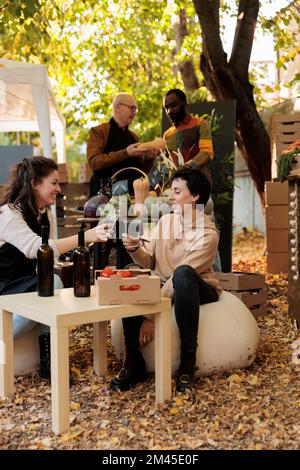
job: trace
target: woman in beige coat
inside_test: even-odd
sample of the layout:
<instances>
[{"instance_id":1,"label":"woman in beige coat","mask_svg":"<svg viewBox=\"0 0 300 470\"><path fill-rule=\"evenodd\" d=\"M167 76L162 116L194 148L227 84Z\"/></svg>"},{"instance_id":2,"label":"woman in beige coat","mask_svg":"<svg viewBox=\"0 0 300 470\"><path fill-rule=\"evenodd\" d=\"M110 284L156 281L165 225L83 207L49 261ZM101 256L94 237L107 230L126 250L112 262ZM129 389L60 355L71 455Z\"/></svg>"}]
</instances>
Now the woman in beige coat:
<instances>
[{"instance_id":1,"label":"woman in beige coat","mask_svg":"<svg viewBox=\"0 0 300 470\"><path fill-rule=\"evenodd\" d=\"M162 283L161 295L173 299L176 319L180 334L181 348L181 358L176 385L177 392L184 392L186 388L194 388L194 380L199 318L199 308L201 304L217 301L221 290L212 268L214 263L219 239L218 231L208 215L204 214L203 208L210 196L210 184L205 176L196 169L185 167L177 171L173 174L170 201L173 213L162 216L153 233L151 242L148 247L142 246L140 240L127 235L123 235L123 244L135 262L143 267L152 269L160 276ZM123 325L126 349L126 359L123 367L119 373L111 382L111 390L128 390L137 383L145 381L147 377L144 360L139 348L140 344L139 336L141 326L146 319L142 317L123 318Z\"/></svg>"}]
</instances>

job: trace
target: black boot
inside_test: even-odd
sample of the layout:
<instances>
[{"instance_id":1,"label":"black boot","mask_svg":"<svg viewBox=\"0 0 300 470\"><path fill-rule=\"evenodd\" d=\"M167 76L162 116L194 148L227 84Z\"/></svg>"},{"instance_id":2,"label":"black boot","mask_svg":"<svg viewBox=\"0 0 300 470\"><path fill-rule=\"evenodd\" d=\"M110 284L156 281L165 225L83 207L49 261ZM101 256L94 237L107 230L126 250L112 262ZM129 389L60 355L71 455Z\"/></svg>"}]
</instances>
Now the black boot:
<instances>
[{"instance_id":1,"label":"black boot","mask_svg":"<svg viewBox=\"0 0 300 470\"><path fill-rule=\"evenodd\" d=\"M196 356L196 352L191 352L187 353L181 353L181 360L177 378L176 383L176 392L185 392L186 389L191 389L191 390L195 388L195 374Z\"/></svg>"},{"instance_id":2,"label":"black boot","mask_svg":"<svg viewBox=\"0 0 300 470\"><path fill-rule=\"evenodd\" d=\"M46 379L50 381L51 373L51 366L50 345L50 333L46 333L48 334L43 334L39 336L40 361L40 365L39 374L41 378Z\"/></svg>"},{"instance_id":3,"label":"black boot","mask_svg":"<svg viewBox=\"0 0 300 470\"><path fill-rule=\"evenodd\" d=\"M124 365L120 371L115 378L113 378L110 384L110 388L115 391L119 390L122 391L126 391L128 390L138 383L142 383L146 381L148 377L145 368L145 362L143 357L139 349L135 349L127 352L125 361Z\"/></svg>"}]
</instances>

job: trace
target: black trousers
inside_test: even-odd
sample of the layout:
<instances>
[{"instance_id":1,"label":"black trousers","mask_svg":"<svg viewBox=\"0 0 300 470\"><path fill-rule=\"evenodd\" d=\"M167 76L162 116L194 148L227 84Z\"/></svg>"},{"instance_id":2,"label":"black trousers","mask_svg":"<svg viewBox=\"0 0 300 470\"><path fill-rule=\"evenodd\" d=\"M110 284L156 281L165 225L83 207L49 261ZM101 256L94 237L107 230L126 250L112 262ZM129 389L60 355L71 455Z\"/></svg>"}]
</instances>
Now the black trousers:
<instances>
[{"instance_id":1,"label":"black trousers","mask_svg":"<svg viewBox=\"0 0 300 470\"><path fill-rule=\"evenodd\" d=\"M181 344L181 353L194 353L197 349L197 342L200 306L203 304L215 302L218 300L218 295L215 289L204 281L200 275L191 267L187 265L183 265L176 268L173 275L174 298L173 298L176 321L179 329ZM142 315L137 317L129 317L123 319L123 326L126 346L126 350L139 348L139 332L143 319Z\"/></svg>"}]
</instances>

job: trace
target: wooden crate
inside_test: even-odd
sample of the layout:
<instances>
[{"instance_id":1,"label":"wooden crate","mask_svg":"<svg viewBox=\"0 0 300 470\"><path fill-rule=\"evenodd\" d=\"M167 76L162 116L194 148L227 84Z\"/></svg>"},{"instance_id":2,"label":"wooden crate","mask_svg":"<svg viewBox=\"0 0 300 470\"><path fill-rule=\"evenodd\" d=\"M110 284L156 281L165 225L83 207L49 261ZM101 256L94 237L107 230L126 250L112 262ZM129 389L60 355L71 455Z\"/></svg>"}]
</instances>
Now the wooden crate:
<instances>
[{"instance_id":1,"label":"wooden crate","mask_svg":"<svg viewBox=\"0 0 300 470\"><path fill-rule=\"evenodd\" d=\"M68 163L61 163L63 164L58 164L58 168L59 180L60 184L63 183L69 183L71 180L71 170Z\"/></svg>"},{"instance_id":2,"label":"wooden crate","mask_svg":"<svg viewBox=\"0 0 300 470\"><path fill-rule=\"evenodd\" d=\"M272 175L272 179L277 179L278 175L278 166L281 154L285 150L287 150L287 146L299 139L300 139L300 113L295 113L291 115L277 114L271 116L270 122L270 126L269 131L271 143L271 151L272 165L271 169Z\"/></svg>"},{"instance_id":3,"label":"wooden crate","mask_svg":"<svg viewBox=\"0 0 300 470\"><path fill-rule=\"evenodd\" d=\"M286 273L288 272L289 262L289 253L287 252L267 252L266 257L267 264L266 269L267 267L267 273L272 274Z\"/></svg>"},{"instance_id":4,"label":"wooden crate","mask_svg":"<svg viewBox=\"0 0 300 470\"><path fill-rule=\"evenodd\" d=\"M266 238L266 244L267 252L270 253L288 253L289 248L288 235L288 228L284 229L267 229Z\"/></svg>"},{"instance_id":5,"label":"wooden crate","mask_svg":"<svg viewBox=\"0 0 300 470\"><path fill-rule=\"evenodd\" d=\"M217 277L222 288L229 291L242 291L257 290L265 288L265 278L263 274L250 273L232 272L226 273L216 272L216 277Z\"/></svg>"},{"instance_id":6,"label":"wooden crate","mask_svg":"<svg viewBox=\"0 0 300 470\"><path fill-rule=\"evenodd\" d=\"M273 229L288 229L288 205L282 205L278 206L274 205L275 206L266 206L265 210L266 212L266 227L267 231Z\"/></svg>"},{"instance_id":7,"label":"wooden crate","mask_svg":"<svg viewBox=\"0 0 300 470\"><path fill-rule=\"evenodd\" d=\"M57 214L58 237L61 238L76 234L80 228L80 224L77 220L79 217L83 217L83 207L89 196L89 183L61 183L61 194L57 198L56 210Z\"/></svg>"},{"instance_id":8,"label":"wooden crate","mask_svg":"<svg viewBox=\"0 0 300 470\"><path fill-rule=\"evenodd\" d=\"M84 162L79 165L78 174L78 182L81 183L88 183L90 180L93 173L88 163L86 162Z\"/></svg>"},{"instance_id":9,"label":"wooden crate","mask_svg":"<svg viewBox=\"0 0 300 470\"><path fill-rule=\"evenodd\" d=\"M278 205L288 205L289 200L288 183L287 181L282 182L272 182L269 181L265 182L265 192L266 204L267 206Z\"/></svg>"},{"instance_id":10,"label":"wooden crate","mask_svg":"<svg viewBox=\"0 0 300 470\"><path fill-rule=\"evenodd\" d=\"M217 272L216 275L223 289L230 292L241 300L249 309L255 318L266 315L267 311L266 303L267 297L265 287L265 278L263 274L249 273L240 273L238 272L222 273Z\"/></svg>"}]
</instances>

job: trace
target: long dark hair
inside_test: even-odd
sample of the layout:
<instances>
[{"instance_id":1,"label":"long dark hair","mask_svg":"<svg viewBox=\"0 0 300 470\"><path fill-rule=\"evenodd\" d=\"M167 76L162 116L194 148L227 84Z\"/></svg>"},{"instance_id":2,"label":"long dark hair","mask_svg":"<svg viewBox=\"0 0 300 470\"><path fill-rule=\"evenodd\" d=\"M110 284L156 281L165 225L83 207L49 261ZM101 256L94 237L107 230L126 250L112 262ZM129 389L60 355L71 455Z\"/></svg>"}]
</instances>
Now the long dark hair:
<instances>
[{"instance_id":1,"label":"long dark hair","mask_svg":"<svg viewBox=\"0 0 300 470\"><path fill-rule=\"evenodd\" d=\"M21 212L24 218L27 223L34 217L38 216L38 209L34 192L33 185L42 181L46 177L54 171L58 169L57 163L52 159L40 156L33 156L35 157L25 158L19 163L12 167L5 188L3 195L0 202L0 206L7 204L13 207Z\"/></svg>"}]
</instances>

